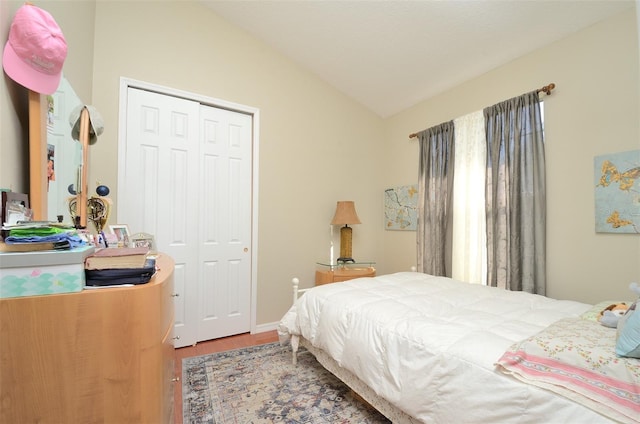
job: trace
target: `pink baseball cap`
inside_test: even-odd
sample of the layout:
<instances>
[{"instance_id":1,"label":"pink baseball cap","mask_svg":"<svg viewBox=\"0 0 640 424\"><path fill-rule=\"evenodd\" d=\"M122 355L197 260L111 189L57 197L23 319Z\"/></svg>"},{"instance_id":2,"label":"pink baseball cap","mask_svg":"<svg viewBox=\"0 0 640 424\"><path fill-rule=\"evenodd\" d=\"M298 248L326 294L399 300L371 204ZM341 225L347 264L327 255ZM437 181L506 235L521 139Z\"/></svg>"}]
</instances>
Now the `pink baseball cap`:
<instances>
[{"instance_id":1,"label":"pink baseball cap","mask_svg":"<svg viewBox=\"0 0 640 424\"><path fill-rule=\"evenodd\" d=\"M3 54L3 67L8 76L18 83L33 91L44 94L53 94L57 89L61 78L63 65L67 55L67 45L63 34L57 23L49 13L31 4L25 4L18 9L10 28L9 35Z\"/></svg>"}]
</instances>

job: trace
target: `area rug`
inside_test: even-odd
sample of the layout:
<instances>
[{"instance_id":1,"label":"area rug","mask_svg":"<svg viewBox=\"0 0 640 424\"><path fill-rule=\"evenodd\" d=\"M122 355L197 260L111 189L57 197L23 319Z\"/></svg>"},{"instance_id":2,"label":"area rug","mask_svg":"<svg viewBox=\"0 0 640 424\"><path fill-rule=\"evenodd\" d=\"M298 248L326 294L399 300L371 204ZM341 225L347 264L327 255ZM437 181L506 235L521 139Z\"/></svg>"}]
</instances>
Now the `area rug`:
<instances>
[{"instance_id":1,"label":"area rug","mask_svg":"<svg viewBox=\"0 0 640 424\"><path fill-rule=\"evenodd\" d=\"M291 347L273 343L184 359L182 363L183 379L183 422L194 424L231 424L286 423L339 423L343 424L390 423L387 419L356 395L342 382L322 367L310 353L301 348L298 354L298 365L292 365Z\"/></svg>"}]
</instances>

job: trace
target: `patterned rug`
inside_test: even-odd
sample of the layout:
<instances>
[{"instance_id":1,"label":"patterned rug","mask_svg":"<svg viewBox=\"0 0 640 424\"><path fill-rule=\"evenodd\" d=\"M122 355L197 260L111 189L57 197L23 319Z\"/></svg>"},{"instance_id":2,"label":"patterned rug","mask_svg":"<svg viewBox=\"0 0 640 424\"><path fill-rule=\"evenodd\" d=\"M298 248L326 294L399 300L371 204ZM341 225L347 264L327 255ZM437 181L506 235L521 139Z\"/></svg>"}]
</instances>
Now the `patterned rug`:
<instances>
[{"instance_id":1,"label":"patterned rug","mask_svg":"<svg viewBox=\"0 0 640 424\"><path fill-rule=\"evenodd\" d=\"M390 423L387 419L352 392L347 386L322 367L311 354L301 348L298 354L298 365L293 366L290 346L280 346L278 342L252 347L183 359L183 422L193 424L231 424L286 423L339 423L343 424Z\"/></svg>"}]
</instances>

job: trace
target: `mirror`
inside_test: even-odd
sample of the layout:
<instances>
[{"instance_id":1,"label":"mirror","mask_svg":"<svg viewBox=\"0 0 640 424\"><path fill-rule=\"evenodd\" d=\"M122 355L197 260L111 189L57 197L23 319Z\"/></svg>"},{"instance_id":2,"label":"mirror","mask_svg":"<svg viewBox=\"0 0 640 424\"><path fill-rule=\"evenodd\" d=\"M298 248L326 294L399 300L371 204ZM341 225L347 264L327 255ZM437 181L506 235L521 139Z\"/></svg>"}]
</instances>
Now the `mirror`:
<instances>
[{"instance_id":1,"label":"mirror","mask_svg":"<svg viewBox=\"0 0 640 424\"><path fill-rule=\"evenodd\" d=\"M29 90L29 123L30 201L34 220L42 220L57 221L57 215L63 215L63 222L71 223L67 202L71 195L68 190L69 185L86 187L86 181L81 180L81 176L86 178L86 172L81 172L82 164L82 145L71 137L71 127L69 123L69 114L81 102L68 81L63 75L58 90L49 97ZM55 179L50 179L51 171L55 174ZM86 192L81 195L86 203ZM53 163L49 163L49 158L53 158Z\"/></svg>"},{"instance_id":2,"label":"mirror","mask_svg":"<svg viewBox=\"0 0 640 424\"><path fill-rule=\"evenodd\" d=\"M47 220L57 222L59 214L63 216L63 223L72 222L69 211L68 200L71 195L68 189L72 185L75 191L79 187L78 172L82 163L82 148L80 143L72 138L69 120L69 115L81 102L67 79L63 76L56 92L50 96L46 96L47 102L47 209Z\"/></svg>"}]
</instances>

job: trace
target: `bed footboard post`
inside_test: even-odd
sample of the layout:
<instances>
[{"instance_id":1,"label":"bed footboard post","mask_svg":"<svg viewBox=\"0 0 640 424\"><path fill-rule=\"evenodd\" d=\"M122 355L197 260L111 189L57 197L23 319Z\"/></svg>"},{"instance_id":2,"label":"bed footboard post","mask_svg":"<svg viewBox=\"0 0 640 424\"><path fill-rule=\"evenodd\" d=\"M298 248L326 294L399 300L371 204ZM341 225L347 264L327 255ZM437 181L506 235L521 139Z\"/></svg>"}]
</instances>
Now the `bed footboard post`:
<instances>
[{"instance_id":1,"label":"bed footboard post","mask_svg":"<svg viewBox=\"0 0 640 424\"><path fill-rule=\"evenodd\" d=\"M298 278L294 278L292 279L293 291L293 300L292 305L293 303L294 305L298 298L298 294L299 280Z\"/></svg>"},{"instance_id":2,"label":"bed footboard post","mask_svg":"<svg viewBox=\"0 0 640 424\"><path fill-rule=\"evenodd\" d=\"M295 366L297 363L297 353L299 345L299 336L295 335L292 335L291 339L292 355L292 364Z\"/></svg>"},{"instance_id":3,"label":"bed footboard post","mask_svg":"<svg viewBox=\"0 0 640 424\"><path fill-rule=\"evenodd\" d=\"M291 339L292 353L292 362L294 366L297 364L297 353L299 345L299 337L296 335L292 335ZM292 278L293 292L293 300L292 304L295 304L298 298L299 278Z\"/></svg>"}]
</instances>

